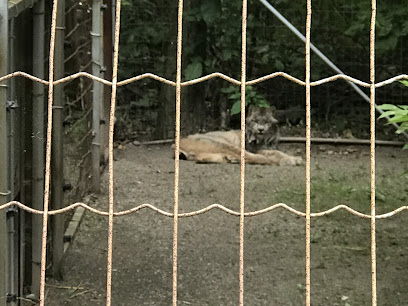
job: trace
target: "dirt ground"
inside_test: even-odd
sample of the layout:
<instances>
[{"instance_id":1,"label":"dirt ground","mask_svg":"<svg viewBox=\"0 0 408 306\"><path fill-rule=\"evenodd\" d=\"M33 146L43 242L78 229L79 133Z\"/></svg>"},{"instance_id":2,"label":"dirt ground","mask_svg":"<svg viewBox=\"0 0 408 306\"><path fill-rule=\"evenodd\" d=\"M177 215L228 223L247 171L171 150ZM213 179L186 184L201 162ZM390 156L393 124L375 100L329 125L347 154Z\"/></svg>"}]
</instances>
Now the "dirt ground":
<instances>
[{"instance_id":1,"label":"dirt ground","mask_svg":"<svg viewBox=\"0 0 408 306\"><path fill-rule=\"evenodd\" d=\"M304 305L305 267L305 238L304 219L281 208L262 215L246 218L245 225L245 305ZM202 215L179 220L178 305L238 305L238 287L239 219L219 210L213 210ZM312 305L371 305L370 220L360 218L342 210L325 217L313 218L311 228L311 291ZM112 305L171 305L172 255L172 219L146 209L130 215L114 219L114 243ZM67 254L64 264L64 281L47 280L47 305L105 305L106 286L107 218L87 212L73 244ZM348 147L313 145L312 150L312 211L317 212L343 203L365 213L370 212L369 185L369 147ZM145 203L149 203L172 213L173 202L174 164L170 146L137 147L130 144L115 153L115 211L124 210ZM407 211L387 219L377 221L377 269L378 305L408 305L408 250ZM180 212L194 211L214 203L222 204L234 210L239 211L239 164L208 165L180 161ZM258 210L279 202L284 202L304 212L304 166L295 167L262 166L248 165L246 169L246 211ZM385 213L408 203L408 176L401 174L408 168L407 153L397 148L382 148L377 148L377 213ZM95 208L107 210L107 173L104 173L102 193L90 203ZM283 151L304 156L304 145L281 145Z\"/></svg>"}]
</instances>

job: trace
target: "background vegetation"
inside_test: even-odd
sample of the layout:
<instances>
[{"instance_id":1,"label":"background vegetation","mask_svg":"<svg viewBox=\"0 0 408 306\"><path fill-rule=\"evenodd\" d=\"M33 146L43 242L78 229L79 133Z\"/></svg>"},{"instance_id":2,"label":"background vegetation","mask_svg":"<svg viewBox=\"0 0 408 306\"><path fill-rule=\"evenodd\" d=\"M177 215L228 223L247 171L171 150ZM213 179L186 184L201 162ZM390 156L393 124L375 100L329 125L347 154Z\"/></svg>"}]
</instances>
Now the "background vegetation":
<instances>
[{"instance_id":1,"label":"background vegetation","mask_svg":"<svg viewBox=\"0 0 408 306\"><path fill-rule=\"evenodd\" d=\"M184 6L183 45L183 80L188 80L217 71L239 79L240 75L241 45L241 0L186 0ZM169 79L175 79L177 1L157 0L125 0L123 4L120 45L120 78L122 79L146 72L151 72ZM369 1L338 0L334 1L317 0L313 2L312 42L348 75L367 81L369 77L369 29L371 10ZM283 71L304 80L304 44L297 38L258 1L254 0L248 2L248 29L247 75L250 80L276 71ZM146 80L121 88L119 106L119 137L158 138L173 137L174 89L154 81ZM325 135L340 135L346 130L351 130L354 136L365 137L368 132L368 105L343 81L312 88L312 111L315 130ZM376 54L376 79L382 80L407 71L408 63L403 59L408 57L408 7L404 0L378 2ZM235 99L229 99L228 87L232 84L217 79L183 89L182 102L182 132L187 133L235 126L236 118L228 116ZM275 79L256 85L253 89L259 97L280 109L280 121L302 126L304 111L304 88L282 79ZM304 33L305 15L305 1L276 0L271 2L295 27ZM389 103L404 104L408 99L401 84L395 84L377 90L377 104ZM312 81L334 74L317 56L312 54ZM388 132L382 125L379 133L393 135L392 129Z\"/></svg>"}]
</instances>

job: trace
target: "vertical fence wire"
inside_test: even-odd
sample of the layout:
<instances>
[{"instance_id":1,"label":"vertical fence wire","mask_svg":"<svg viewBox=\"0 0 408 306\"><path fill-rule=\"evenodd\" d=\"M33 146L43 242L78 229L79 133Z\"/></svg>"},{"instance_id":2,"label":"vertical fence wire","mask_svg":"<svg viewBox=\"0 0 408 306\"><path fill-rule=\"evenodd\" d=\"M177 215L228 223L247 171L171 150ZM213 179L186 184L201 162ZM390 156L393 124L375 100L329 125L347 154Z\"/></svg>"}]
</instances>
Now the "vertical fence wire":
<instances>
[{"instance_id":1,"label":"vertical fence wire","mask_svg":"<svg viewBox=\"0 0 408 306\"><path fill-rule=\"evenodd\" d=\"M242 9L242 26L241 37L242 41L241 68L241 136L240 176L240 209L239 232L239 305L244 305L244 235L245 191L245 104L246 82L246 51L247 11L247 0L243 0Z\"/></svg>"},{"instance_id":2,"label":"vertical fence wire","mask_svg":"<svg viewBox=\"0 0 408 306\"><path fill-rule=\"evenodd\" d=\"M113 184L114 180L113 155L113 144L114 124L116 100L117 84L118 63L119 45L120 26L120 22L121 0L116 0L115 19L114 53L113 58L112 81L111 104L109 122L109 201L108 224L108 241L107 264L107 288L106 305L111 306L112 280L112 270L113 236L113 225L114 203L114 188Z\"/></svg>"},{"instance_id":3,"label":"vertical fence wire","mask_svg":"<svg viewBox=\"0 0 408 306\"><path fill-rule=\"evenodd\" d=\"M375 187L375 33L376 11L376 0L372 0L371 5L372 11L370 29L370 171L371 205L371 274L372 296L372 305L377 306L376 272L376 236L375 232L376 224Z\"/></svg>"},{"instance_id":4,"label":"vertical fence wire","mask_svg":"<svg viewBox=\"0 0 408 306\"><path fill-rule=\"evenodd\" d=\"M305 181L306 185L305 196L305 236L305 254L305 298L306 306L310 306L311 300L311 296L310 289L311 285L310 274L311 273L310 266L311 259L310 240L310 218L311 208L310 188L311 180L310 182L311 172L310 166L311 130L311 113L310 80L310 51L311 29L312 0L307 0L306 32L305 53L305 63L306 73L305 77L306 95L306 158Z\"/></svg>"},{"instance_id":5,"label":"vertical fence wire","mask_svg":"<svg viewBox=\"0 0 408 306\"><path fill-rule=\"evenodd\" d=\"M181 83L182 37L183 8L183 0L179 0L178 5L177 41L177 50L176 73L176 89L175 132L175 161L174 168L175 166L174 183L174 197L173 230L173 247L172 270L172 302L173 306L177 306L177 277L178 273L177 269L178 259L178 221L179 189L179 159L180 137L180 115L181 93Z\"/></svg>"},{"instance_id":6,"label":"vertical fence wire","mask_svg":"<svg viewBox=\"0 0 408 306\"><path fill-rule=\"evenodd\" d=\"M51 161L51 153L52 131L53 104L54 70L55 41L56 29L56 20L57 16L58 0L54 0L52 11L51 31L49 57L49 85L47 113L47 129L46 150L46 154L44 198L43 217L42 240L41 266L40 285L40 306L44 306L45 290L46 255L47 241L48 216L50 191Z\"/></svg>"}]
</instances>

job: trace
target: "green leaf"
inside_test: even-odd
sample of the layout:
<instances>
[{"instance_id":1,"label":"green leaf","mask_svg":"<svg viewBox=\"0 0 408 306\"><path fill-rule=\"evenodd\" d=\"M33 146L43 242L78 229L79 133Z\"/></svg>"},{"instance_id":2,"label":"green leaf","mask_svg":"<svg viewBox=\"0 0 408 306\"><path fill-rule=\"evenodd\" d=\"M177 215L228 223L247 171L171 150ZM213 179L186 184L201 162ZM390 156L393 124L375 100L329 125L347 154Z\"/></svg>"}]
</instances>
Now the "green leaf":
<instances>
[{"instance_id":1,"label":"green leaf","mask_svg":"<svg viewBox=\"0 0 408 306\"><path fill-rule=\"evenodd\" d=\"M241 93L239 92L235 93L234 93L229 96L228 95L228 99L235 100L235 99L239 99L241 97Z\"/></svg>"},{"instance_id":2,"label":"green leaf","mask_svg":"<svg viewBox=\"0 0 408 306\"><path fill-rule=\"evenodd\" d=\"M226 61L230 60L232 58L232 54L233 55L231 50L227 49L226 49L222 51L223 56L223 60Z\"/></svg>"},{"instance_id":3,"label":"green leaf","mask_svg":"<svg viewBox=\"0 0 408 306\"><path fill-rule=\"evenodd\" d=\"M394 111L387 111L385 112L379 116L379 119L395 115L396 112Z\"/></svg>"},{"instance_id":4,"label":"green leaf","mask_svg":"<svg viewBox=\"0 0 408 306\"><path fill-rule=\"evenodd\" d=\"M398 37L396 36L390 36L384 39L378 40L376 44L376 48L377 52L381 52L383 53L388 52L395 49L397 45L398 41Z\"/></svg>"},{"instance_id":5,"label":"green leaf","mask_svg":"<svg viewBox=\"0 0 408 306\"><path fill-rule=\"evenodd\" d=\"M353 36L359 33L364 29L365 25L362 23L353 23L344 33L344 34L349 36Z\"/></svg>"},{"instance_id":6,"label":"green leaf","mask_svg":"<svg viewBox=\"0 0 408 306\"><path fill-rule=\"evenodd\" d=\"M385 193L383 193L378 190L376 190L375 195L376 200L383 202L386 200L386 196L383 194Z\"/></svg>"},{"instance_id":7,"label":"green leaf","mask_svg":"<svg viewBox=\"0 0 408 306\"><path fill-rule=\"evenodd\" d=\"M408 148L408 143L404 145L403 150L407 150Z\"/></svg>"},{"instance_id":8,"label":"green leaf","mask_svg":"<svg viewBox=\"0 0 408 306\"><path fill-rule=\"evenodd\" d=\"M269 51L269 45L265 45L260 47L259 47L257 51L259 53L264 53Z\"/></svg>"},{"instance_id":9,"label":"green leaf","mask_svg":"<svg viewBox=\"0 0 408 306\"><path fill-rule=\"evenodd\" d=\"M200 8L203 19L205 23L209 25L213 23L220 17L222 8L221 7L221 0L206 0L201 4Z\"/></svg>"},{"instance_id":10,"label":"green leaf","mask_svg":"<svg viewBox=\"0 0 408 306\"><path fill-rule=\"evenodd\" d=\"M406 131L407 129L408 131L408 127L403 127L401 126L397 129L396 134L400 134Z\"/></svg>"},{"instance_id":11,"label":"green leaf","mask_svg":"<svg viewBox=\"0 0 408 306\"><path fill-rule=\"evenodd\" d=\"M279 71L283 71L285 67L284 65L280 60L276 59L275 62L275 68Z\"/></svg>"},{"instance_id":12,"label":"green leaf","mask_svg":"<svg viewBox=\"0 0 408 306\"><path fill-rule=\"evenodd\" d=\"M401 83L406 86L408 87L408 80L400 80L400 84Z\"/></svg>"},{"instance_id":13,"label":"green leaf","mask_svg":"<svg viewBox=\"0 0 408 306\"><path fill-rule=\"evenodd\" d=\"M193 62L188 65L185 70L185 77L187 81L195 79L202 76L202 63L200 62Z\"/></svg>"},{"instance_id":14,"label":"green leaf","mask_svg":"<svg viewBox=\"0 0 408 306\"><path fill-rule=\"evenodd\" d=\"M389 122L389 123L393 123L408 122L408 115L404 115L400 116L396 116L390 119Z\"/></svg>"},{"instance_id":15,"label":"green leaf","mask_svg":"<svg viewBox=\"0 0 408 306\"><path fill-rule=\"evenodd\" d=\"M263 100L259 100L257 104L255 105L259 107L269 108L270 106L269 102L265 101L267 100L261 99Z\"/></svg>"},{"instance_id":16,"label":"green leaf","mask_svg":"<svg viewBox=\"0 0 408 306\"><path fill-rule=\"evenodd\" d=\"M381 104L383 105L379 105L378 108L384 110L395 110L397 107L395 105L391 104Z\"/></svg>"},{"instance_id":17,"label":"green leaf","mask_svg":"<svg viewBox=\"0 0 408 306\"><path fill-rule=\"evenodd\" d=\"M246 94L246 98L250 98L248 99L254 98L258 95L257 94L255 91L249 90L247 90L245 96Z\"/></svg>"},{"instance_id":18,"label":"green leaf","mask_svg":"<svg viewBox=\"0 0 408 306\"><path fill-rule=\"evenodd\" d=\"M241 112L241 103L240 101L236 101L233 105L231 109L231 115L233 115L237 114Z\"/></svg>"},{"instance_id":19,"label":"green leaf","mask_svg":"<svg viewBox=\"0 0 408 306\"><path fill-rule=\"evenodd\" d=\"M223 88L222 87L221 92L225 93L229 93L236 92L238 89L238 87L232 86L228 86L230 87Z\"/></svg>"}]
</instances>

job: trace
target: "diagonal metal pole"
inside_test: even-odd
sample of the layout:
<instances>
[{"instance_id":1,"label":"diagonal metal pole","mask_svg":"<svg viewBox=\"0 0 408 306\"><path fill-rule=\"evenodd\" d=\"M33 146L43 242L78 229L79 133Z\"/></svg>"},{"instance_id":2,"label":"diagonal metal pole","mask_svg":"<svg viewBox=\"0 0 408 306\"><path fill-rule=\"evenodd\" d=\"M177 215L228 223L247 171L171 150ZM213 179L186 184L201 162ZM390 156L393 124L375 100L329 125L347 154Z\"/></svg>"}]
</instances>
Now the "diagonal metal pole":
<instances>
[{"instance_id":1,"label":"diagonal metal pole","mask_svg":"<svg viewBox=\"0 0 408 306\"><path fill-rule=\"evenodd\" d=\"M285 25L300 39L304 42L306 41L305 36L297 29L274 7L266 0L258 0L270 11ZM310 47L313 52L318 56L332 69L339 74L345 75L345 73L328 58L316 47L310 42ZM366 102L370 103L370 97L361 90L357 85L350 81L346 81ZM375 108L381 115L385 112L378 107L375 103ZM405 133L401 133L404 137L408 139L408 134L404 132ZM397 129L399 128L398 124L392 123L393 126ZM388 120L390 119L388 116L384 117Z\"/></svg>"}]
</instances>

